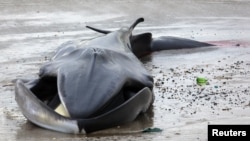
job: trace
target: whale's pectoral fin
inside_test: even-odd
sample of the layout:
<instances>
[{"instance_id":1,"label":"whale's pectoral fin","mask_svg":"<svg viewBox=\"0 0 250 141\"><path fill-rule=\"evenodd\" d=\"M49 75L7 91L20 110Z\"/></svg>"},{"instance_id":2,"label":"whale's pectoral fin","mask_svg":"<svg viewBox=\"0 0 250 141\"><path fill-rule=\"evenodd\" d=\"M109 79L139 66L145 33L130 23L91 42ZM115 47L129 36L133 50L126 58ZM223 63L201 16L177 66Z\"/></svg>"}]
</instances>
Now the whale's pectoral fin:
<instances>
[{"instance_id":1,"label":"whale's pectoral fin","mask_svg":"<svg viewBox=\"0 0 250 141\"><path fill-rule=\"evenodd\" d=\"M150 33L141 33L143 34L134 35L130 37L131 47L132 45L132 51L138 58L142 57L151 53L151 48L152 34Z\"/></svg>"},{"instance_id":2,"label":"whale's pectoral fin","mask_svg":"<svg viewBox=\"0 0 250 141\"><path fill-rule=\"evenodd\" d=\"M175 49L185 49L201 47L214 46L213 44L205 43L206 42L201 42L189 39L182 38L176 37L166 36L162 36L157 38L152 39L151 48L152 51L168 50Z\"/></svg>"}]
</instances>

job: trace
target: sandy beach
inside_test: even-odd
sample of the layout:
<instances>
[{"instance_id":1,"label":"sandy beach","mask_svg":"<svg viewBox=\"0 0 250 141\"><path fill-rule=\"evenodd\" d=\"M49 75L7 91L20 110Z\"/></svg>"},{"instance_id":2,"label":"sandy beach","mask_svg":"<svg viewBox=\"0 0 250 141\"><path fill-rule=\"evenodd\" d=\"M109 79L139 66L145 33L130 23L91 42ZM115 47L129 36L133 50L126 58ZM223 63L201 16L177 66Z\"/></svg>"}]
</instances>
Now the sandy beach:
<instances>
[{"instance_id":1,"label":"sandy beach","mask_svg":"<svg viewBox=\"0 0 250 141\"><path fill-rule=\"evenodd\" d=\"M118 141L139 140L147 141L156 140L169 140L203 141L207 140L207 125L212 124L250 124L250 61L249 57L250 51L250 13L249 9L250 1L244 0L209 0L205 1L195 0L184 0L168 1L158 0L154 1L148 0L142 2L126 0L80 1L75 0L71 1L64 0L44 1L27 0L19 1L0 0L0 101L0 140L10 141L21 140L29 141L36 140L44 141L51 140L59 141L80 140L100 141L109 140ZM141 60L145 66L152 74L155 82L154 87L155 100L151 110L143 117L138 118L135 122L110 129L87 135L81 135L63 134L40 128L27 121L21 112L15 100L13 80L20 78L32 79L37 78L40 66L44 63L50 61L51 56L57 47L68 40L88 40L101 35L84 27L88 25L109 30L115 30L123 26L128 26L139 17L144 17L145 21L135 29L135 33L152 32L154 37L163 36L173 36L213 43L218 46L193 49L172 50L155 52ZM197 85L196 77L202 77L208 79L208 84L201 86ZM147 133L139 132L148 127L161 129L161 132Z\"/></svg>"}]
</instances>

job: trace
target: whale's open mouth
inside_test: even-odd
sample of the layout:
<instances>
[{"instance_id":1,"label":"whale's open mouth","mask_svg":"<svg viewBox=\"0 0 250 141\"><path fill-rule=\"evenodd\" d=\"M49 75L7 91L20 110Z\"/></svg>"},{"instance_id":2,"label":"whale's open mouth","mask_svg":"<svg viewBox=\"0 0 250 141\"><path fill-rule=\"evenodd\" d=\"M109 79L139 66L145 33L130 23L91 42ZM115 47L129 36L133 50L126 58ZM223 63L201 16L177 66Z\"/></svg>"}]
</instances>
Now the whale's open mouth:
<instances>
[{"instance_id":1,"label":"whale's open mouth","mask_svg":"<svg viewBox=\"0 0 250 141\"><path fill-rule=\"evenodd\" d=\"M141 90L146 87L145 85L139 82L132 82L134 80L127 80L131 82L125 82L124 86L117 88L117 92L112 95L115 95L111 97L99 108L92 112L88 115L82 115L84 114L77 116L71 116L67 106L63 100L68 100L63 96L66 95L63 90L59 90L58 85L60 85L56 76L43 76L34 82L32 81L27 88L29 87L30 90L34 96L35 96L46 105L53 110L62 116L74 119L85 118L92 118L99 115L103 114L113 109L122 104L128 100ZM79 109L88 109L88 106L84 107L85 106L81 107L81 103L86 103L86 101L92 102L96 102L98 98L98 94L92 94L90 95L95 95L95 99L91 101L86 98L83 99L77 104L78 101L75 100L74 103L69 103L70 105L68 106L75 105L79 105ZM82 90L80 86L78 91L82 91L83 92L80 94L76 94L80 100L81 96L88 90ZM87 87L99 87L99 83L96 83L98 86L93 85ZM73 91L72 93L68 94L67 98L70 98L70 94L74 95ZM136 85L132 85L127 83L136 83ZM98 106L102 102L97 102ZM102 93L103 91L102 92L98 92L98 93ZM102 81L102 79L99 80Z\"/></svg>"},{"instance_id":2,"label":"whale's open mouth","mask_svg":"<svg viewBox=\"0 0 250 141\"><path fill-rule=\"evenodd\" d=\"M69 115L67 109L63 106L58 94L52 93L49 96L48 90L55 89L56 81L56 77L44 77L43 79L26 82L21 81L23 80L17 80L15 90L16 96L16 100L22 112L27 119L36 124L42 127L53 130L68 133L83 134L119 125L124 123L133 121L139 114L146 111L152 103L154 98L151 90L147 87L145 87L136 93L134 88L133 91L129 92L130 89L125 89L109 100L103 107L92 114L91 117L82 117L74 118ZM37 95L36 91L39 91L39 94L46 94L41 97ZM79 107L80 110L84 108ZM51 84L49 86L45 84ZM56 93L56 90L52 91ZM32 87L29 89L30 85Z\"/></svg>"},{"instance_id":3,"label":"whale's open mouth","mask_svg":"<svg viewBox=\"0 0 250 141\"><path fill-rule=\"evenodd\" d=\"M31 92L40 100L46 104L46 105L59 114L66 117L70 117L70 116L66 108L63 106L61 101L60 100L58 93L57 81L57 77L53 76L47 76L40 78L37 82L37 83L30 87Z\"/></svg>"},{"instance_id":4,"label":"whale's open mouth","mask_svg":"<svg viewBox=\"0 0 250 141\"><path fill-rule=\"evenodd\" d=\"M73 52L61 57L55 61L50 62L42 67L40 73L40 78L36 84L29 89L42 101L46 102L47 105L53 109L57 109L60 104L65 108L66 116L73 118L90 118L104 113L123 103L145 87L152 89L152 85L153 79L147 72L140 63L135 61L121 53L109 50L97 48L81 48L73 51ZM139 72L137 68L141 68Z\"/></svg>"}]
</instances>

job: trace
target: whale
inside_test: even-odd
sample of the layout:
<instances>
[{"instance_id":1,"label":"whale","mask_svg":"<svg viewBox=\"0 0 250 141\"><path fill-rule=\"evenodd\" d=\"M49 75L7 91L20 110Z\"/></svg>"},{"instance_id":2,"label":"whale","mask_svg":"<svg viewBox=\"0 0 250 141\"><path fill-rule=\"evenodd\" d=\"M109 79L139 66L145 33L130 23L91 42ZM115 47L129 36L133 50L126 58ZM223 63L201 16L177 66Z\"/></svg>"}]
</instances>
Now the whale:
<instances>
[{"instance_id":1,"label":"whale","mask_svg":"<svg viewBox=\"0 0 250 141\"><path fill-rule=\"evenodd\" d=\"M204 43L192 40L167 36L156 38L152 38L152 33L145 33L134 35L132 33L135 27L140 23L144 21L144 18L138 18L130 27L123 27L115 31L110 31L102 30L88 26L86 27L91 29L104 34L104 35L93 39L83 43L76 43L72 41L67 42L58 47L50 61L42 65L37 78L29 80L18 79L15 83L15 99L23 115L31 122L43 128L64 133L85 134L113 127L132 122L141 114L146 112L153 103L154 99L153 89L154 83L153 77L146 69L140 60L140 58L154 51L166 50L170 49L193 48L198 47L211 46L211 44Z\"/></svg>"}]
</instances>

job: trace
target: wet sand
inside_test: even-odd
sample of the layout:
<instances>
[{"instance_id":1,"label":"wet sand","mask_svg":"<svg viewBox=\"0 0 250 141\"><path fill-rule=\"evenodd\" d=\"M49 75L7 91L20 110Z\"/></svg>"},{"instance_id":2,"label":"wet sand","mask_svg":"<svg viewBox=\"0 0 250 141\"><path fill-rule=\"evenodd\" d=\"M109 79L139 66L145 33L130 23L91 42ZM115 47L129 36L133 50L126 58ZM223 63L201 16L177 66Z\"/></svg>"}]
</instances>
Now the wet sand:
<instances>
[{"instance_id":1,"label":"wet sand","mask_svg":"<svg viewBox=\"0 0 250 141\"><path fill-rule=\"evenodd\" d=\"M212 0L204 1L193 0L189 1L166 1L160 0L141 3L127 0L111 1L43 1L25 1L20 2L10 1L0 1L0 109L0 140L63 140L176 140L207 140L207 125L215 123L226 124L250 124L250 62L249 58L250 50L249 38L250 32L250 13L248 9L250 2L246 0L236 1L221 0L217 1ZM86 40L101 35L85 28L85 24L110 30L114 30L122 26L130 25L133 20L141 16L145 17L145 21L136 28L135 33L152 32L155 37L163 35L180 37L212 42L218 45L214 47L195 49L176 50L156 52L142 60L154 77L155 83L155 101L149 115L142 116L135 123L88 135L78 135L64 134L42 129L30 123L23 116L15 102L13 80L20 78L36 78L40 65L48 61L52 53L62 43L69 40ZM151 133L137 133L147 127L160 128L163 132ZM196 85L196 77L207 77L209 84L202 86ZM98 4L100 8L93 8Z\"/></svg>"}]
</instances>

